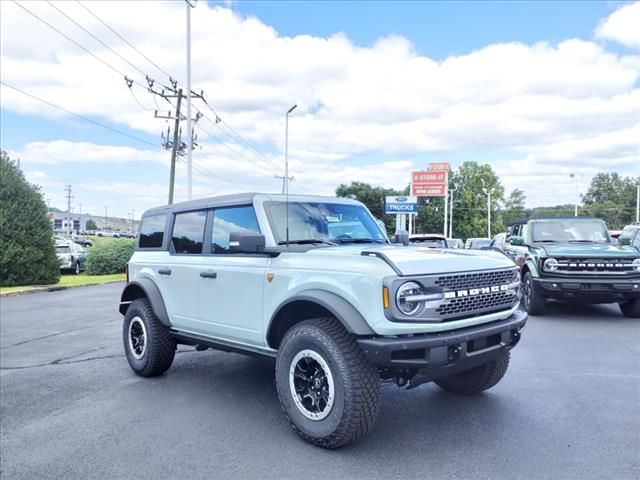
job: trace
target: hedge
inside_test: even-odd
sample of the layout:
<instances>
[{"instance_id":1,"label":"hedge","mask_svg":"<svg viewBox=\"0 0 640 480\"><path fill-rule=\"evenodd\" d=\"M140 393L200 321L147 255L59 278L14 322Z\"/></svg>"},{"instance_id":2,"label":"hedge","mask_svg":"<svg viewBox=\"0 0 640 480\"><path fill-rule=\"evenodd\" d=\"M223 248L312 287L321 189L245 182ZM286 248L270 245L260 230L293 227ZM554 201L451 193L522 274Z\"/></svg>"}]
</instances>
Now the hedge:
<instances>
[{"instance_id":1,"label":"hedge","mask_svg":"<svg viewBox=\"0 0 640 480\"><path fill-rule=\"evenodd\" d=\"M125 239L118 239L107 243L99 244L89 248L87 256L86 270L89 275L104 275L124 272L125 268L135 249L135 240Z\"/></svg>"}]
</instances>

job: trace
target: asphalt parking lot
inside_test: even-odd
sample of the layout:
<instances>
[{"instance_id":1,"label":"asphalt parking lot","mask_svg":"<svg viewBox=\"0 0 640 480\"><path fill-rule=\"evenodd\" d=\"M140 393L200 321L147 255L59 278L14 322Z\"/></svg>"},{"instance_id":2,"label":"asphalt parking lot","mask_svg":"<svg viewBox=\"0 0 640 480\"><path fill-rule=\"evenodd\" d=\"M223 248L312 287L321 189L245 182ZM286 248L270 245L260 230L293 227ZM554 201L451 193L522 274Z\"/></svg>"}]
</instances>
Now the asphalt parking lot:
<instances>
[{"instance_id":1,"label":"asphalt parking lot","mask_svg":"<svg viewBox=\"0 0 640 480\"><path fill-rule=\"evenodd\" d=\"M385 384L379 421L373 431L359 443L336 451L325 451L306 444L291 432L277 402L271 363L228 353L182 349L168 373L156 379L143 379L132 374L122 353L118 302L122 283L1 298L0 389L1 446L0 475L3 479L62 478L240 478L244 479L417 478L640 479L640 320L621 317L616 306L577 306L551 304L548 316L531 318L513 355L509 373L497 387L477 397L461 397L446 393L430 383L408 392Z\"/></svg>"}]
</instances>

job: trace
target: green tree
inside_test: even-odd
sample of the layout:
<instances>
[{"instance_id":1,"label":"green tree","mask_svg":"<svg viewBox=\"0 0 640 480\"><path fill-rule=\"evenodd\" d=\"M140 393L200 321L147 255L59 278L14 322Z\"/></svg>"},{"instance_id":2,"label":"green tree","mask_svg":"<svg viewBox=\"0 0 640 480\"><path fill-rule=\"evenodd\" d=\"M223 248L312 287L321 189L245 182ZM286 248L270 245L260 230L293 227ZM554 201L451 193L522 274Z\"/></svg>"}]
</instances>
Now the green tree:
<instances>
[{"instance_id":1,"label":"green tree","mask_svg":"<svg viewBox=\"0 0 640 480\"><path fill-rule=\"evenodd\" d=\"M392 189L386 189L382 187L374 187L367 183L355 181L348 185L342 184L337 187L336 192L336 197L350 198L355 199L365 204L374 216L376 218L384 221L387 228L387 233L393 234L395 229L395 215L384 215L385 196L402 195L407 195L410 187L406 187L404 191L399 191Z\"/></svg>"},{"instance_id":2,"label":"green tree","mask_svg":"<svg viewBox=\"0 0 640 480\"><path fill-rule=\"evenodd\" d=\"M537 207L527 210L525 217L530 218L562 217L569 217L574 216L574 204L564 204L562 205Z\"/></svg>"},{"instance_id":3,"label":"green tree","mask_svg":"<svg viewBox=\"0 0 640 480\"><path fill-rule=\"evenodd\" d=\"M487 236L487 208L488 196L486 192L490 191L492 195L491 213L492 221L491 236L504 230L504 223L499 209L504 197L504 188L490 165L481 165L473 161L467 161L451 174L450 186L453 185L455 189L454 198L453 223L453 236L457 238L482 237Z\"/></svg>"},{"instance_id":4,"label":"green tree","mask_svg":"<svg viewBox=\"0 0 640 480\"><path fill-rule=\"evenodd\" d=\"M97 230L97 226L94 220L92 219L88 219L86 223L86 230Z\"/></svg>"},{"instance_id":5,"label":"green tree","mask_svg":"<svg viewBox=\"0 0 640 480\"><path fill-rule=\"evenodd\" d=\"M593 177L589 188L583 198L584 206L581 214L602 218L610 229L620 229L635 219L636 196L637 186L640 182L640 178L622 177L617 173L599 173Z\"/></svg>"},{"instance_id":6,"label":"green tree","mask_svg":"<svg viewBox=\"0 0 640 480\"><path fill-rule=\"evenodd\" d=\"M47 206L38 187L27 182L22 172L4 150L0 152L0 285L5 286L44 284L57 283L60 275L60 264L56 255L50 222L47 213Z\"/></svg>"},{"instance_id":7,"label":"green tree","mask_svg":"<svg viewBox=\"0 0 640 480\"><path fill-rule=\"evenodd\" d=\"M526 197L521 189L514 189L505 200L503 217L505 224L515 220L520 219L525 217L525 201Z\"/></svg>"}]
</instances>

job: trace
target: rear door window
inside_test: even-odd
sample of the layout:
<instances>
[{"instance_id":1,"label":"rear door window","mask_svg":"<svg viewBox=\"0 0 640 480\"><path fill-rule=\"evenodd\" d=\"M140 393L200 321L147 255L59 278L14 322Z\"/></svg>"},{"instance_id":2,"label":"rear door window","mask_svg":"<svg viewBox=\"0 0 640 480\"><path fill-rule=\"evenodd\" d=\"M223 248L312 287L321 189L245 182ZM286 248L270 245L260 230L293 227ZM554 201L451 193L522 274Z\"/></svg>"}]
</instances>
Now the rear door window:
<instances>
[{"instance_id":1,"label":"rear door window","mask_svg":"<svg viewBox=\"0 0 640 480\"><path fill-rule=\"evenodd\" d=\"M203 249L204 235L205 226L207 215L207 211L196 211L176 214L175 218L171 243L173 252L179 254L201 254Z\"/></svg>"}]
</instances>

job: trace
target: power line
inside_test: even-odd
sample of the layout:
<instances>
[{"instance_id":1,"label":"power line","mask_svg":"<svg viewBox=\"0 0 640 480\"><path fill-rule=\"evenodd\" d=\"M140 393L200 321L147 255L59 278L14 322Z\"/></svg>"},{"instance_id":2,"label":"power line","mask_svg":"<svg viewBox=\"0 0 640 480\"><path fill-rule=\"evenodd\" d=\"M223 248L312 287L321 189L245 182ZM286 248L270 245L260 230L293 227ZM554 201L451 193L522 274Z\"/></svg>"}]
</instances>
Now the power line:
<instances>
[{"instance_id":1,"label":"power line","mask_svg":"<svg viewBox=\"0 0 640 480\"><path fill-rule=\"evenodd\" d=\"M1 84L31 98L74 116L88 122L113 132L127 137L137 141L154 147L159 149L161 148L157 145L135 136L88 118L48 101L27 92L26 92L3 81L0 81Z\"/></svg>"},{"instance_id":2,"label":"power line","mask_svg":"<svg viewBox=\"0 0 640 480\"><path fill-rule=\"evenodd\" d=\"M133 49L155 67L169 78L172 78L171 75L159 66L152 60L132 44L129 41L116 31L108 24L92 11L82 3L78 0L76 0L77 3L97 20L101 23L107 28L115 35L123 41Z\"/></svg>"},{"instance_id":3,"label":"power line","mask_svg":"<svg viewBox=\"0 0 640 480\"><path fill-rule=\"evenodd\" d=\"M141 70L135 65L130 62L129 61L92 33L81 25L67 14L54 5L48 0L45 0L47 4L53 8L70 21L75 24L75 25L93 38L106 48L125 62L144 76L147 74Z\"/></svg>"},{"instance_id":4,"label":"power line","mask_svg":"<svg viewBox=\"0 0 640 480\"><path fill-rule=\"evenodd\" d=\"M29 14L50 28L87 53L102 63L106 66L120 75L125 77L125 74L112 65L102 59L96 55L88 49L65 34L31 11L16 1L14 0L15 4Z\"/></svg>"}]
</instances>

